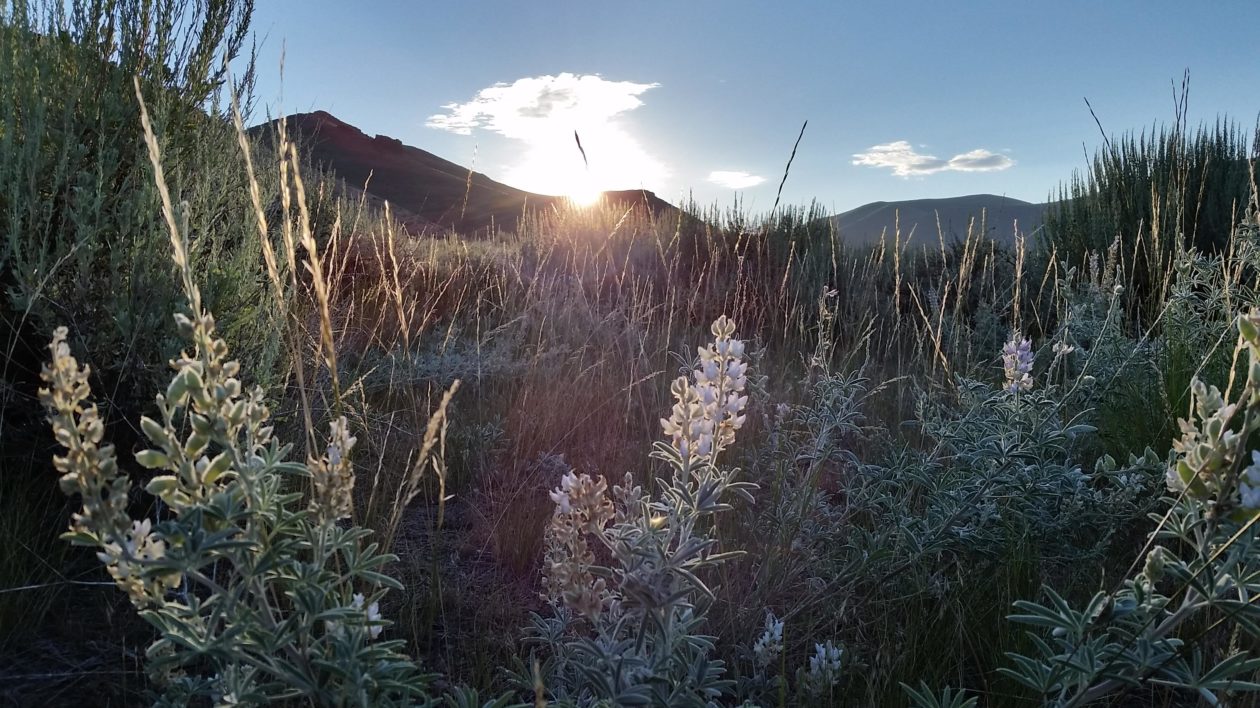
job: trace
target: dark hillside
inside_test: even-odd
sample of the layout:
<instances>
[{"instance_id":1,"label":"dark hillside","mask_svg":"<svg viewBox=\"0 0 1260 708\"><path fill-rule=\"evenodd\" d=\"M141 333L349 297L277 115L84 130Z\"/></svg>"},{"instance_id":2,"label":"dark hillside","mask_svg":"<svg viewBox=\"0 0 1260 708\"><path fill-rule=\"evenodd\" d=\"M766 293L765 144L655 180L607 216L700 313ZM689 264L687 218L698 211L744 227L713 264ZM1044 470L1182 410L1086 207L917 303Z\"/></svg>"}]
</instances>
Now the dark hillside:
<instances>
[{"instance_id":1,"label":"dark hillside","mask_svg":"<svg viewBox=\"0 0 1260 708\"><path fill-rule=\"evenodd\" d=\"M478 232L491 226L512 229L523 214L564 204L564 197L531 193L500 183L484 175L388 136L371 136L323 111L288 115L288 131L312 162L336 175L352 196L360 196L365 187L370 202L388 201L399 220L414 231L451 228L462 233ZM605 200L618 204L644 204L655 212L674 208L650 192L640 190L606 191ZM256 133L274 129L274 122L251 128Z\"/></svg>"}]
</instances>

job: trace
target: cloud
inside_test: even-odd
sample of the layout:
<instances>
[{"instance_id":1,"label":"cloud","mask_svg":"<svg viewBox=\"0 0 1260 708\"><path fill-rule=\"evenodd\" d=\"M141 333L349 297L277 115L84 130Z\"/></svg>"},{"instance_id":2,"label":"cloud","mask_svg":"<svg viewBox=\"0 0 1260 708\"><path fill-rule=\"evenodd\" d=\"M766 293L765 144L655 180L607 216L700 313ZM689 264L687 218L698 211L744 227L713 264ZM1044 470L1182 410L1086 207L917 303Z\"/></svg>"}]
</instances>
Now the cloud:
<instances>
[{"instance_id":1,"label":"cloud","mask_svg":"<svg viewBox=\"0 0 1260 708\"><path fill-rule=\"evenodd\" d=\"M547 132L557 122L581 124L605 121L642 105L640 95L660 84L607 80L597 75L577 75L565 72L555 76L548 75L523 78L511 83L499 83L479 91L466 103L452 103L442 106L445 112L430 116L425 123L427 127L468 135L476 128L483 128L511 138L526 139L539 132Z\"/></svg>"},{"instance_id":2,"label":"cloud","mask_svg":"<svg viewBox=\"0 0 1260 708\"><path fill-rule=\"evenodd\" d=\"M928 175L946 171L975 172L1000 171L1011 167L1016 163L1010 157L984 149L977 149L956 155L947 160L916 152L908 141L902 140L884 144L876 145L861 153L854 154L852 164L857 165L891 169L894 175L905 177Z\"/></svg>"},{"instance_id":3,"label":"cloud","mask_svg":"<svg viewBox=\"0 0 1260 708\"><path fill-rule=\"evenodd\" d=\"M743 189L759 185L765 182L767 178L742 171L711 171L707 178L709 182L731 189Z\"/></svg>"},{"instance_id":4,"label":"cloud","mask_svg":"<svg viewBox=\"0 0 1260 708\"><path fill-rule=\"evenodd\" d=\"M504 168L503 178L515 186L551 194L567 194L579 189L618 189L644 187L660 188L669 171L663 163L648 153L617 119L643 105L642 95L660 84L609 80L596 75L565 73L522 78L510 83L498 83L480 90L467 102L445 104L442 112L427 117L425 126L466 136L482 129L519 142L523 150L518 159ZM584 162L574 140L575 131L579 136L587 158Z\"/></svg>"}]
</instances>

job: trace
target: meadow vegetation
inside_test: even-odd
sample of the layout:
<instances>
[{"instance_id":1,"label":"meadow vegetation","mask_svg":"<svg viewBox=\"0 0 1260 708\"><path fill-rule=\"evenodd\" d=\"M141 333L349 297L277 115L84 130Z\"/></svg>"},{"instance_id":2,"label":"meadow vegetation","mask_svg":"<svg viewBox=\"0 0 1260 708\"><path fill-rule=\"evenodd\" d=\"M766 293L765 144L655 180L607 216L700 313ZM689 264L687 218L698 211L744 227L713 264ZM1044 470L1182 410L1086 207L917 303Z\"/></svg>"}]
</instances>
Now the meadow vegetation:
<instances>
[{"instance_id":1,"label":"meadow vegetation","mask_svg":"<svg viewBox=\"0 0 1260 708\"><path fill-rule=\"evenodd\" d=\"M1228 121L1192 133L1181 110L1168 130L1108 139L1087 171L1072 178L1043 232L1017 235L1012 248L978 236L956 242L890 232L876 248L849 248L816 206L755 214L693 205L658 214L606 205L527 214L511 231L408 234L384 211L344 196L283 133L249 134L248 1L8 0L0 10L0 342L5 354L0 386L0 694L17 701L224 705L303 701L319 705L918 705L1246 704L1259 689L1260 497L1260 232L1255 143Z\"/></svg>"}]
</instances>

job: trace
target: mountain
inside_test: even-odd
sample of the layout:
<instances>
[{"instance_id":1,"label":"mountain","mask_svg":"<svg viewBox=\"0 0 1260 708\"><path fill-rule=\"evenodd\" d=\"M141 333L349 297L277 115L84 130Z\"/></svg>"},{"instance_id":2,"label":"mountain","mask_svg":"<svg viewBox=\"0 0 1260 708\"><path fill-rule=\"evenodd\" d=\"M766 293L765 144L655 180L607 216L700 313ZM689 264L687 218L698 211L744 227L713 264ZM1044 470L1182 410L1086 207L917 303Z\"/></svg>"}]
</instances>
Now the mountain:
<instances>
[{"instance_id":1,"label":"mountain","mask_svg":"<svg viewBox=\"0 0 1260 708\"><path fill-rule=\"evenodd\" d=\"M998 195L982 194L949 198L908 200L892 202L873 202L828 218L846 244L865 245L878 243L884 233L891 243L899 223L902 242L911 237L914 243L938 243L938 227L947 242L967 238L969 225L974 221L974 229L979 229L982 214L987 235L999 243L1013 244L1016 225L1022 234L1031 235L1043 225L1047 204L1036 204Z\"/></svg>"},{"instance_id":2,"label":"mountain","mask_svg":"<svg viewBox=\"0 0 1260 708\"><path fill-rule=\"evenodd\" d=\"M524 213L568 206L564 197L527 192L496 181L487 176L385 135L372 136L324 111L288 115L285 119L290 136L311 162L335 175L351 198L363 198L378 206L388 201L394 214L412 233L453 230L470 235L493 225L510 231ZM966 238L969 223L985 214L987 235L1002 243L1012 243L1015 224L1027 235L1042 225L1047 204L1034 204L1007 197L986 195L871 203L828 218L845 243L857 245L876 244L884 233L892 240L899 219L903 242L913 230L913 243L937 243L937 223L947 240ZM605 191L604 202L623 207L642 206L657 214L676 208L647 190ZM276 120L251 128L249 132L266 137L275 133Z\"/></svg>"},{"instance_id":3,"label":"mountain","mask_svg":"<svg viewBox=\"0 0 1260 708\"><path fill-rule=\"evenodd\" d=\"M391 137L380 135L372 136L324 111L291 115L284 118L290 136L303 154L316 165L332 173L343 182L346 192L354 197L365 196L372 203L387 201L401 222L414 232L454 229L462 233L471 233L494 225L511 230L522 215L528 211L560 207L568 203L563 197L537 194L514 188ZM646 189L604 192L604 201L618 205L643 205L655 212L674 208ZM274 135L276 121L250 128L251 134Z\"/></svg>"}]
</instances>

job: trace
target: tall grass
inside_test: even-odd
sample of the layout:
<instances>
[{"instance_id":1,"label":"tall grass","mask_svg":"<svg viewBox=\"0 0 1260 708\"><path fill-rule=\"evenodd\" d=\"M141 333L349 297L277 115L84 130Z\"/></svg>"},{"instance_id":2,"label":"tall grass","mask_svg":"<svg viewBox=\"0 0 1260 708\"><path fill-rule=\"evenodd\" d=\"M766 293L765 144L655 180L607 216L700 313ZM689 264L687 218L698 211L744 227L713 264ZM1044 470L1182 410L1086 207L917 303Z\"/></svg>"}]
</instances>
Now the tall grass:
<instances>
[{"instance_id":1,"label":"tall grass","mask_svg":"<svg viewBox=\"0 0 1260 708\"><path fill-rule=\"evenodd\" d=\"M1230 235L1248 211L1252 178L1251 163L1260 148L1260 122L1250 133L1237 123L1221 116L1212 124L1191 129L1187 121L1189 90L1187 74L1177 94L1177 109L1172 123L1104 139L1084 174L1078 173L1060 187L1047 216L1046 235L1060 257L1077 266L1089 252L1103 252L1117 239L1129 274L1125 285L1139 294L1132 303L1148 323L1157 314L1159 304L1168 297L1169 275L1178 256L1191 247L1206 254L1220 252L1230 247Z\"/></svg>"},{"instance_id":2,"label":"tall grass","mask_svg":"<svg viewBox=\"0 0 1260 708\"><path fill-rule=\"evenodd\" d=\"M100 671L135 671L122 652L93 653L88 643L63 642L57 649L30 642L32 636L64 637L83 620L82 605L99 606L104 596L91 588L101 577L93 559L64 549L55 534L66 524L65 502L47 493L49 437L34 399L42 343L56 322L66 323L88 348L96 386L108 396L107 421L127 456L138 433L131 424L178 345L166 325L179 288L168 264L151 257L166 248L153 182L144 152L134 92L128 89L136 76L150 91L172 153L171 172L197 238L193 257L207 281L208 297L227 330L242 341L260 383L276 382L281 350L266 334L272 327L268 308L258 307L257 242L239 219L223 218L249 203L237 154L223 149L233 136L219 109L229 87L247 95L253 71L246 42L252 3L234 0L76 1L9 0L0 5L0 294L0 531L5 550L0 579L0 632L7 649L28 654L46 651L49 666L20 662L46 672L90 662ZM226 68L239 58L248 69L243 80L232 82Z\"/></svg>"},{"instance_id":3,"label":"tall grass","mask_svg":"<svg viewBox=\"0 0 1260 708\"><path fill-rule=\"evenodd\" d=\"M750 695L806 701L788 669L773 692L747 654L768 608L787 624L782 665L804 664L815 641L844 640L850 703L892 705L909 702L899 683L967 686L992 705L1015 704L1028 694L997 672L1006 651L1028 652L1030 640L1002 619L1011 603L1050 581L1069 599L1083 599L1141 544L1155 458L1169 448L1192 376L1225 382L1234 368L1226 345L1236 311L1255 298L1255 247L1231 233L1250 194L1246 139L1228 122L1189 137L1184 128L1109 140L1088 174L1065 187L1045 245L1019 238L1011 249L982 236L989 226L978 222L960 242L893 232L873 248L850 247L817 204L759 215L694 205L658 213L606 204L529 213L511 229L467 239L452 233L409 233L365 199L349 199L306 163L282 129L251 139L227 109L227 63L245 48L249 3L157 3L146 16L130 3L36 4L12 0L0 24L0 197L5 295L0 531L18 552L0 560L0 638L18 638L17 619L56 613L85 566L51 541L65 511L41 491L50 447L33 405L36 348L56 323L66 322L110 402L104 409L125 459L138 435L129 429L178 346L166 319L185 289L162 257L168 236L139 135L138 105L125 84L138 74L164 152L176 230L191 235L189 256L224 336L273 399L279 432L317 459L319 432L342 415L356 432L354 519L396 553L404 590L382 600L411 643L442 671L483 688L501 688L528 612L543 609L537 582L553 489L569 471L620 480L627 471L650 497L664 490L646 452L671 404L668 382L689 371L702 324L729 315L748 339L749 420L727 458L763 487L756 504L714 524L718 544L750 553L704 576L719 591L708 615L719 655ZM1016 332L1034 341L1038 391L1013 400L1001 393L1000 349ZM136 494L133 507L155 515L151 497ZM1084 474L1097 498L1070 487Z\"/></svg>"},{"instance_id":4,"label":"tall grass","mask_svg":"<svg viewBox=\"0 0 1260 708\"><path fill-rule=\"evenodd\" d=\"M425 598L416 631L452 666L486 666L485 651L508 652L500 636L485 637L490 610L454 588L471 584L528 609L529 578L539 556L549 491L561 470L630 471L646 485L654 480L636 444L657 434L655 420L666 405L662 383L680 367L671 352L686 352L692 323L729 311L753 332L752 355L764 374L753 410L758 435L772 434L773 404L807 399L816 364L859 368L879 384L862 405L869 427L887 429L889 438L851 444L867 460L924 444L917 428L905 426L923 400L948 400L957 376L992 379L999 370L996 353L1015 325L1040 343L1039 362L1054 358L1050 344L1069 341L1078 349L1064 360L1072 396L1057 409L1065 417L1088 412L1101 434L1072 453L1071 463L1089 469L1104 451L1120 456L1149 445L1166 450L1178 412L1176 398L1189 382L1174 381L1162 322L1132 317L1128 264L1115 250L1096 252L1079 269L1034 246L1008 250L984 238L906 247L898 233L872 250L852 250L810 210L787 210L770 219L712 211L664 215L608 207L538 214L522 222L516 231L473 242L435 234L408 238L362 237L334 311L367 314L366 324L345 323L348 379L363 380L364 409L393 410L406 385L436 386L457 376L463 380L451 435L467 447L452 452L462 474L450 480L457 527L412 543L430 552L438 536L459 546L449 564L412 568L425 588L441 582L445 592ZM876 616L889 623L872 645L915 647L916 652L884 667L886 681L863 689L872 701L905 700L896 684L940 670L975 687L1003 663L1002 651L1026 647L1024 636L999 622L1006 605L1050 578L1069 595L1082 596L1095 581L1094 570L1058 564L1015 536L994 570L1008 579L987 589L982 603L971 580L960 576L949 601L922 605L947 612L955 632L934 632L941 615L916 614L912 604L892 604ZM1216 270L1232 274L1200 307L1205 314L1224 298L1247 299L1240 260ZM1132 522L1096 561L1099 574L1140 535L1141 522ZM822 604L795 603L819 632L845 624ZM858 479L834 469L817 484L828 499ZM940 578L925 568L906 598L929 598ZM717 615L729 627L747 627L750 617ZM754 470L761 443L740 448ZM1178 320L1201 344L1204 331L1182 316ZM403 331L416 344L400 353L395 341ZM993 696L1018 689L994 677ZM1187 344L1186 357L1206 353L1200 345ZM384 438L398 434L392 423L380 430ZM831 312L820 317L820 295ZM766 604L787 601L770 593Z\"/></svg>"},{"instance_id":5,"label":"tall grass","mask_svg":"<svg viewBox=\"0 0 1260 708\"><path fill-rule=\"evenodd\" d=\"M471 583L524 609L549 513L547 494L564 468L633 474L650 487L654 473L643 461L641 441L656 436L658 412L668 407L663 384L680 366L671 352L687 352L693 323L727 311L753 331L762 406L802 400L813 367L861 366L881 383L865 404L874 424L901 431L923 392L949 385L957 373L988 377L1017 312L1033 333L1045 337L1060 324L1045 306L1060 301L1057 281L1034 269L1059 267L976 237L957 244L905 247L897 234L875 250L849 250L815 210L785 210L765 222L744 214L732 220L712 212L669 216L605 207L539 214L522 222L518 231L475 242L434 235L392 240L383 233L361 233L346 272L355 274L336 288L334 312L363 318L333 327L344 334L343 379L362 381L360 406L377 421L377 438L391 444L407 435L398 423L409 386L429 391L456 376L465 382L454 405L452 437L468 447L449 449L453 466L468 465L465 472L450 479L456 528L442 535L431 527L408 544L427 553L455 538L460 560L439 568L423 560L411 567L417 588L447 587L441 596L412 600L421 641L452 662L442 666L485 665L485 651L507 651L498 636L485 636L486 617L504 612L452 588ZM1025 578L981 610L959 601L957 623L983 626L1030 585ZM367 474L391 467L383 450L369 456ZM767 432L764 407L754 414L756 430ZM825 293L831 313L821 319L817 302ZM1028 278L1016 300L1014 271ZM1001 655L993 652L982 662L991 668ZM830 472L832 489L848 482ZM417 344L408 350L398 346L404 336ZM881 689L899 695L895 680ZM395 272L411 273L408 281L396 280Z\"/></svg>"}]
</instances>

